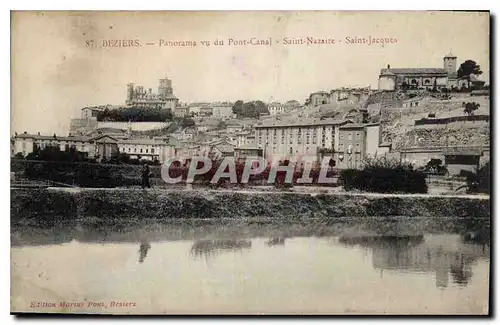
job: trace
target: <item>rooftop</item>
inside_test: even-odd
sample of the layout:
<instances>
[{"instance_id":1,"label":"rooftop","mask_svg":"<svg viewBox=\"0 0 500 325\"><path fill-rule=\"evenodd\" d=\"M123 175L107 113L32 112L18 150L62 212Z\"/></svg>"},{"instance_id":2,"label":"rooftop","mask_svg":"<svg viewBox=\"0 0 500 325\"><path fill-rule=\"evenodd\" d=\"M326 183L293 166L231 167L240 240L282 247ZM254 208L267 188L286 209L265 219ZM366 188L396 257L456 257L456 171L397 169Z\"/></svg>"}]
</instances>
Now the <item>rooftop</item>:
<instances>
[{"instance_id":1,"label":"rooftop","mask_svg":"<svg viewBox=\"0 0 500 325\"><path fill-rule=\"evenodd\" d=\"M443 58L456 58L456 56L451 53L451 51Z\"/></svg>"},{"instance_id":2,"label":"rooftop","mask_svg":"<svg viewBox=\"0 0 500 325\"><path fill-rule=\"evenodd\" d=\"M407 75L418 74L428 74L443 75L447 75L447 71L445 69L441 68L393 68L389 69L381 69L380 75L385 75L389 73L396 74L396 75L401 74Z\"/></svg>"},{"instance_id":3,"label":"rooftop","mask_svg":"<svg viewBox=\"0 0 500 325\"><path fill-rule=\"evenodd\" d=\"M350 123L352 124L347 124L339 127L341 128L340 129L360 128L368 127L373 126L377 126L380 124L378 123L367 123L363 124L357 123Z\"/></svg>"},{"instance_id":4,"label":"rooftop","mask_svg":"<svg viewBox=\"0 0 500 325\"><path fill-rule=\"evenodd\" d=\"M23 134L19 134L14 136L14 138L25 139L44 140L65 141L87 141L93 138L94 137L86 136L59 136L42 135L36 134L38 135L24 133Z\"/></svg>"},{"instance_id":5,"label":"rooftop","mask_svg":"<svg viewBox=\"0 0 500 325\"><path fill-rule=\"evenodd\" d=\"M259 128L280 127L305 126L329 125L338 125L350 122L349 120L339 119L334 118L332 119L303 119L296 121L292 121L288 123L278 123L273 121L269 122L267 121L260 125L255 125L255 128Z\"/></svg>"}]
</instances>

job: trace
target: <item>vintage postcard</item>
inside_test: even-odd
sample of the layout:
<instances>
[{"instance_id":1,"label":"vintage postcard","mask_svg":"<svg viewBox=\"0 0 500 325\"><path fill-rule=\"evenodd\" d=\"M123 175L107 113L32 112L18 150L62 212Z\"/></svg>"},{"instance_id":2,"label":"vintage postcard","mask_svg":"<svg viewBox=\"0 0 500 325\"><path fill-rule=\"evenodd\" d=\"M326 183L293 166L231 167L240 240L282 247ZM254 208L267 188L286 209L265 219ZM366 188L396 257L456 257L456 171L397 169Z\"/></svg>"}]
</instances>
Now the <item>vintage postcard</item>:
<instances>
[{"instance_id":1,"label":"vintage postcard","mask_svg":"<svg viewBox=\"0 0 500 325\"><path fill-rule=\"evenodd\" d=\"M490 12L458 11L162 11L154 12L72 11L12 11L11 16L11 313L153 315L486 315L490 314Z\"/></svg>"}]
</instances>

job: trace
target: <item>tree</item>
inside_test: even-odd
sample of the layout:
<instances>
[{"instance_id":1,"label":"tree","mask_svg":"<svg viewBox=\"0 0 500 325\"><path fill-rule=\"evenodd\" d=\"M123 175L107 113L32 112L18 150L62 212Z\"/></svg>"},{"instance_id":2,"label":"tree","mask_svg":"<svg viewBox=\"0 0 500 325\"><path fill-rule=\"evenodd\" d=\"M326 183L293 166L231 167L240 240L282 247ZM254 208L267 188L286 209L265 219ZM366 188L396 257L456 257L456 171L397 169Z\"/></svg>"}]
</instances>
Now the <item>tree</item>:
<instances>
[{"instance_id":1,"label":"tree","mask_svg":"<svg viewBox=\"0 0 500 325\"><path fill-rule=\"evenodd\" d=\"M185 117L181 120L180 125L182 128L186 128L195 126L195 121L190 117Z\"/></svg>"},{"instance_id":2,"label":"tree","mask_svg":"<svg viewBox=\"0 0 500 325\"><path fill-rule=\"evenodd\" d=\"M237 100L234 104L232 108L232 112L238 116L242 115L243 111L243 106L244 102L241 100Z\"/></svg>"},{"instance_id":3,"label":"tree","mask_svg":"<svg viewBox=\"0 0 500 325\"><path fill-rule=\"evenodd\" d=\"M480 104L474 102L472 103L471 104L470 102L465 104L464 114L471 115L473 115L473 112L479 108L480 106Z\"/></svg>"},{"instance_id":4,"label":"tree","mask_svg":"<svg viewBox=\"0 0 500 325\"><path fill-rule=\"evenodd\" d=\"M466 78L468 82L468 86L470 87L470 81L471 75L478 76L482 74L483 73L480 68L480 67L475 61L471 60L466 60L466 61L462 63L457 71L457 76L458 78L465 77L467 77Z\"/></svg>"}]
</instances>

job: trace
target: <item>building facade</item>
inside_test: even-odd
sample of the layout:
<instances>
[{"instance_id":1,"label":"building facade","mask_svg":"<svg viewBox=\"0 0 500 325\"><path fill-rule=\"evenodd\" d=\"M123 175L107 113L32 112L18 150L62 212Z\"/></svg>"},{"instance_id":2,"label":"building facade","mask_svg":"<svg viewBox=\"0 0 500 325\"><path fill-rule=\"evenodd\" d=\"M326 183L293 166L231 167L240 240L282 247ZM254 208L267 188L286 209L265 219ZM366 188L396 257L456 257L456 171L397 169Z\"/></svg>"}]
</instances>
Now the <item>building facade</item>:
<instances>
[{"instance_id":1,"label":"building facade","mask_svg":"<svg viewBox=\"0 0 500 325\"><path fill-rule=\"evenodd\" d=\"M24 157L38 148L43 149L47 147L57 147L62 151L67 151L71 148L79 152L83 153L89 158L98 160L109 159L119 153L127 153L132 159L157 160L162 162L173 153L173 148L168 142L163 139L132 139L116 138L111 135L103 134L95 136L59 136L55 135L51 136L37 134L35 135L25 133L16 135L12 138L13 146L12 154L21 153Z\"/></svg>"},{"instance_id":2,"label":"building facade","mask_svg":"<svg viewBox=\"0 0 500 325\"><path fill-rule=\"evenodd\" d=\"M273 102L275 103L270 103L268 106L269 114L272 116L278 115L283 113L286 112L287 108L288 107L284 104Z\"/></svg>"},{"instance_id":3,"label":"building facade","mask_svg":"<svg viewBox=\"0 0 500 325\"><path fill-rule=\"evenodd\" d=\"M376 123L371 124L347 124L339 127L339 137L338 144L335 150L334 156L335 166L341 169L360 169L364 160L368 158L374 158L382 156L389 152L390 148L389 146L381 146L380 141L380 126Z\"/></svg>"},{"instance_id":4,"label":"building facade","mask_svg":"<svg viewBox=\"0 0 500 325\"><path fill-rule=\"evenodd\" d=\"M301 123L289 124L279 124L259 125L255 126L255 132L256 146L263 149L263 156L268 160L297 160L305 156L317 156L320 148L333 149L338 138L338 127L349 122L336 120L319 120Z\"/></svg>"},{"instance_id":5,"label":"building facade","mask_svg":"<svg viewBox=\"0 0 500 325\"><path fill-rule=\"evenodd\" d=\"M259 125L255 127L256 147L263 149L263 156L268 160L283 160L298 161L307 157L317 163L327 157L333 160L332 165L338 168L360 168L362 161L367 158L383 155L390 150L390 146L380 146L380 124L355 124L348 120L321 120L304 123L299 123L292 125Z\"/></svg>"},{"instance_id":6,"label":"building facade","mask_svg":"<svg viewBox=\"0 0 500 325\"><path fill-rule=\"evenodd\" d=\"M445 87L449 88L458 87L457 70L457 57L450 53L443 57L443 68L391 68L389 64L386 69L381 69L378 86L379 90L389 91L410 89L419 90L438 90Z\"/></svg>"},{"instance_id":7,"label":"building facade","mask_svg":"<svg viewBox=\"0 0 500 325\"><path fill-rule=\"evenodd\" d=\"M215 118L221 119L225 120L230 118L234 115L232 110L233 104L228 102L223 102L221 103L213 103L211 104L212 108L212 116Z\"/></svg>"}]
</instances>

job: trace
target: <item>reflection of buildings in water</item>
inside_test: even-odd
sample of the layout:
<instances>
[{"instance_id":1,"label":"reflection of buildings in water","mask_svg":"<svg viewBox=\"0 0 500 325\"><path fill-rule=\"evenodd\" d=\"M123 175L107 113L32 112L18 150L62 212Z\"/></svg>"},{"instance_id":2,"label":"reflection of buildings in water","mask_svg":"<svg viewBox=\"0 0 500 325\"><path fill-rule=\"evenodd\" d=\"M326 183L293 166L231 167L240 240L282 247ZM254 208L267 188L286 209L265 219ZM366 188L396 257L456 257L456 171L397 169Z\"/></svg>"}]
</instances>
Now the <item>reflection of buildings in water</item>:
<instances>
[{"instance_id":1,"label":"reflection of buildings in water","mask_svg":"<svg viewBox=\"0 0 500 325\"><path fill-rule=\"evenodd\" d=\"M451 277L451 281L456 284L463 286L467 285L472 276L471 265L479 258L489 258L489 246L483 245L461 244L448 247L443 245L424 243L424 236L359 236L357 237L341 237L338 242L348 245L357 245L371 249L373 267L381 270L381 277L383 274L383 270L394 270L412 272L418 272L435 273L436 279L436 286L443 288L447 287Z\"/></svg>"},{"instance_id":2,"label":"reflection of buildings in water","mask_svg":"<svg viewBox=\"0 0 500 325\"><path fill-rule=\"evenodd\" d=\"M145 242L144 242L140 244L139 253L140 253L139 258L139 263L143 263L151 246L149 243Z\"/></svg>"},{"instance_id":3,"label":"reflection of buildings in water","mask_svg":"<svg viewBox=\"0 0 500 325\"><path fill-rule=\"evenodd\" d=\"M484 253L483 248L479 247L465 251L460 251L444 250L442 246L434 247L427 247L423 245L412 247L376 247L372 249L372 260L374 268L378 268L384 270L395 270L413 272L431 272L436 274L436 286L444 288L448 286L450 278L450 273L453 282L462 286L466 286L472 276L471 266L478 258L483 257Z\"/></svg>"},{"instance_id":4,"label":"reflection of buildings in water","mask_svg":"<svg viewBox=\"0 0 500 325\"><path fill-rule=\"evenodd\" d=\"M194 258L198 258L203 257L208 260L210 258L214 257L222 252L230 252L241 251L244 249L250 249L252 244L250 240L235 240L227 239L225 240L200 240L195 242L191 249L191 253Z\"/></svg>"},{"instance_id":5,"label":"reflection of buildings in water","mask_svg":"<svg viewBox=\"0 0 500 325\"><path fill-rule=\"evenodd\" d=\"M285 244L285 238L283 237L275 237L271 238L266 242L267 246L272 247L272 246L283 245Z\"/></svg>"}]
</instances>

